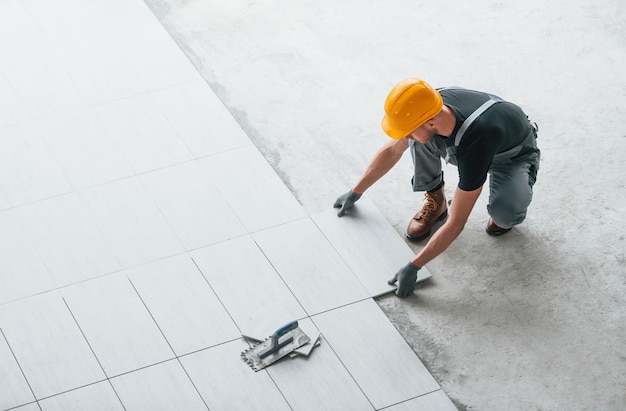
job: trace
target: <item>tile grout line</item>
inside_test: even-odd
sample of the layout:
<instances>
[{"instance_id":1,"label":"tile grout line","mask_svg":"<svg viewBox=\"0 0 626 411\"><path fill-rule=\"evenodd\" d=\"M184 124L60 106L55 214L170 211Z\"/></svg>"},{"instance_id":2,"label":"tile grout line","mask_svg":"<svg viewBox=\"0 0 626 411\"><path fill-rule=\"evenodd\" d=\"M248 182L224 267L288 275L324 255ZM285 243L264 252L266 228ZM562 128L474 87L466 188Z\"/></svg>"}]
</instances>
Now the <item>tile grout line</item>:
<instances>
[{"instance_id":1,"label":"tile grout line","mask_svg":"<svg viewBox=\"0 0 626 411\"><path fill-rule=\"evenodd\" d=\"M69 305L65 299L65 297L61 297L65 305L73 319L80 332L97 362L101 369L106 379L109 383L118 400L122 406L125 411L126 409L123 403L111 381L107 373L99 359L88 340L76 318L73 313ZM90 384L84 386L92 385L102 381L98 381ZM82 388L83 387L78 387L74 389ZM54 395L59 395L63 393L61 393Z\"/></svg>"},{"instance_id":2,"label":"tile grout line","mask_svg":"<svg viewBox=\"0 0 626 411\"><path fill-rule=\"evenodd\" d=\"M433 394L440 391L446 395L442 388L438 388L438 389L413 397L406 399L406 400L391 404L382 408L376 409L376 411L382 411L390 409L392 407L396 406L400 404L403 404L416 399L427 396L428 395Z\"/></svg>"},{"instance_id":3,"label":"tile grout line","mask_svg":"<svg viewBox=\"0 0 626 411\"><path fill-rule=\"evenodd\" d=\"M34 392L31 385L22 368L12 348L3 330L0 327L0 334L2 334L2 336L8 347L20 371L30 390L32 395L40 409L41 411L41 406L39 405L37 397Z\"/></svg>"},{"instance_id":4,"label":"tile grout line","mask_svg":"<svg viewBox=\"0 0 626 411\"><path fill-rule=\"evenodd\" d=\"M151 312L135 286L132 281L128 276L127 278L128 280L142 304L150 316L159 331L165 340L174 355L176 360L183 370L194 388L194 389L201 399L207 409L210 409L208 405L198 389L194 381L193 381L185 368L176 352L167 338Z\"/></svg>"},{"instance_id":5,"label":"tile grout line","mask_svg":"<svg viewBox=\"0 0 626 411\"><path fill-rule=\"evenodd\" d=\"M180 161L149 170L140 172L135 172L129 175L78 188L73 188L69 190L45 197L25 202L5 208L0 209L0 213L43 202L76 193L84 192L95 188L135 178L144 175L189 163L195 162L241 149L247 148L252 146L259 150L253 143L249 143L240 147L231 148L210 154L198 157L191 152L192 158ZM47 141L42 137L43 142L48 145ZM0 185L0 190L5 191ZM54 162L58 162L56 158L54 158ZM69 181L67 183L71 185ZM64 175L66 179L68 178Z\"/></svg>"},{"instance_id":6,"label":"tile grout line","mask_svg":"<svg viewBox=\"0 0 626 411\"><path fill-rule=\"evenodd\" d=\"M250 347L249 341L241 334L241 330L239 326L232 316L231 314L224 304L219 296L215 291L210 283L192 256L192 260L197 269L200 273L207 284L215 295L217 299L220 303L237 328L243 339ZM271 375L267 370L263 370L267 376L268 376L283 398L286 404L293 410L293 408L274 379ZM296 300L306 314L308 314L301 305L297 298ZM282 278L274 268L272 264L272 267L282 280ZM258 246L255 241L255 245Z\"/></svg>"},{"instance_id":7,"label":"tile grout line","mask_svg":"<svg viewBox=\"0 0 626 411\"><path fill-rule=\"evenodd\" d=\"M350 371L339 355L335 350L332 345L330 341L324 335L324 340L342 366L359 389L359 390L371 406L374 411L376 408L372 402L372 401L367 395L364 390L354 376ZM315 321L314 317L310 317L311 320L317 329L321 332L320 328ZM342 307L338 307L334 309L341 308ZM354 302L350 304L355 304Z\"/></svg>"},{"instance_id":8,"label":"tile grout line","mask_svg":"<svg viewBox=\"0 0 626 411\"><path fill-rule=\"evenodd\" d=\"M316 220L311 215L311 220L315 226L325 239L335 252L341 259L348 268L354 277L363 287L370 295L370 298L375 298L386 294L395 290L391 289L380 294L376 295L371 295L365 284L361 281L359 277L350 264L345 259L343 254L336 248L334 243L329 239L324 231L318 224ZM325 212L319 213L321 214Z\"/></svg>"}]
</instances>

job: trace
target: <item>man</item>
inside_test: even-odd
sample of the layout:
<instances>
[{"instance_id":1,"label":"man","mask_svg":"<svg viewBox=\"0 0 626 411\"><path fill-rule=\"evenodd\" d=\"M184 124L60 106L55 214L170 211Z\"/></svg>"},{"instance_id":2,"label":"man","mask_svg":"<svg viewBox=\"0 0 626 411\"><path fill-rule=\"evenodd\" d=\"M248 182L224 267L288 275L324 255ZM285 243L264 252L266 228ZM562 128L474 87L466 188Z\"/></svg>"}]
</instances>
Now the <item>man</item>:
<instances>
[{"instance_id":1,"label":"man","mask_svg":"<svg viewBox=\"0 0 626 411\"><path fill-rule=\"evenodd\" d=\"M396 296L406 297L413 293L419 269L443 252L461 233L486 180L490 173L489 219L486 226L487 234L495 236L504 234L523 221L532 198L532 190L538 171L540 152L536 144L537 126L529 121L522 109L491 94L454 87L435 90L422 79L408 79L400 82L390 91L385 103L385 115L382 121L383 131L393 139L379 150L356 185L348 192L338 198L334 205L340 217L360 198L362 194L396 164L409 148L414 162L413 191L425 191L425 203L407 226L406 237L416 241L428 238L436 222L447 219L418 254L390 280L389 284L397 284ZM458 167L459 183L449 208L445 198L441 157Z\"/></svg>"}]
</instances>

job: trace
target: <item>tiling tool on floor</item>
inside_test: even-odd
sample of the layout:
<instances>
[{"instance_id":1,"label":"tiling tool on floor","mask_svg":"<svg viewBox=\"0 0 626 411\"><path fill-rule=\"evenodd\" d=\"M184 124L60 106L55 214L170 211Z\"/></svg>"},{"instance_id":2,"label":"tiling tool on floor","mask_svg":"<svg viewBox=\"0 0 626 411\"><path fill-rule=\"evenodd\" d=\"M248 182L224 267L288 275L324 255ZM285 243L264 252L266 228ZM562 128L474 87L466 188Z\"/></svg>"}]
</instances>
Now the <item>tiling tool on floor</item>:
<instances>
[{"instance_id":1,"label":"tiling tool on floor","mask_svg":"<svg viewBox=\"0 0 626 411\"><path fill-rule=\"evenodd\" d=\"M268 366L291 353L303 345L309 342L310 338L299 328L297 321L293 321L275 331L270 337L246 350L241 353L242 359L247 362L250 367L258 371Z\"/></svg>"}]
</instances>

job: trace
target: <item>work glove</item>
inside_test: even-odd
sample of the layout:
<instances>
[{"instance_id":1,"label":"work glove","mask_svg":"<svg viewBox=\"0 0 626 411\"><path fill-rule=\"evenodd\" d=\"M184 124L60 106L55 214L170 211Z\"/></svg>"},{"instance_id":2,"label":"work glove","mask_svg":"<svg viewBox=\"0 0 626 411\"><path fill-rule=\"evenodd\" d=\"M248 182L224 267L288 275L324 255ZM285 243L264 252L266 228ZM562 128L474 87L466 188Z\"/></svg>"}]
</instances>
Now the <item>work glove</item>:
<instances>
[{"instance_id":1,"label":"work glove","mask_svg":"<svg viewBox=\"0 0 626 411\"><path fill-rule=\"evenodd\" d=\"M334 208L340 208L340 209L337 215L339 217L343 216L349 208L351 208L355 203L355 202L359 200L362 194L357 194L350 190L350 191L338 197L334 204Z\"/></svg>"},{"instance_id":2,"label":"work glove","mask_svg":"<svg viewBox=\"0 0 626 411\"><path fill-rule=\"evenodd\" d=\"M421 268L411 263L409 263L402 268L395 274L393 278L388 281L388 285L393 285L397 283L397 288L395 294L399 297L403 298L407 297L413 293L416 284L417 278L417 273Z\"/></svg>"}]
</instances>

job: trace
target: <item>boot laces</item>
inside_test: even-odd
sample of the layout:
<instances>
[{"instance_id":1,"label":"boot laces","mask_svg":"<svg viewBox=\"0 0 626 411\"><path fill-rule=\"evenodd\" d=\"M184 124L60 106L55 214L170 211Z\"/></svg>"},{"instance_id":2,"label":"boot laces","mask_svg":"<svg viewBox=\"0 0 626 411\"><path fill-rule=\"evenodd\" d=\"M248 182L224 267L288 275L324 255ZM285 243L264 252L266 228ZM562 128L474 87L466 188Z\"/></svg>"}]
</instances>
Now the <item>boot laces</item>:
<instances>
[{"instance_id":1,"label":"boot laces","mask_svg":"<svg viewBox=\"0 0 626 411\"><path fill-rule=\"evenodd\" d=\"M439 206L432 195L426 191L425 193L426 201L422 208L420 213L417 219L421 219L422 218L428 220L437 210Z\"/></svg>"}]
</instances>

